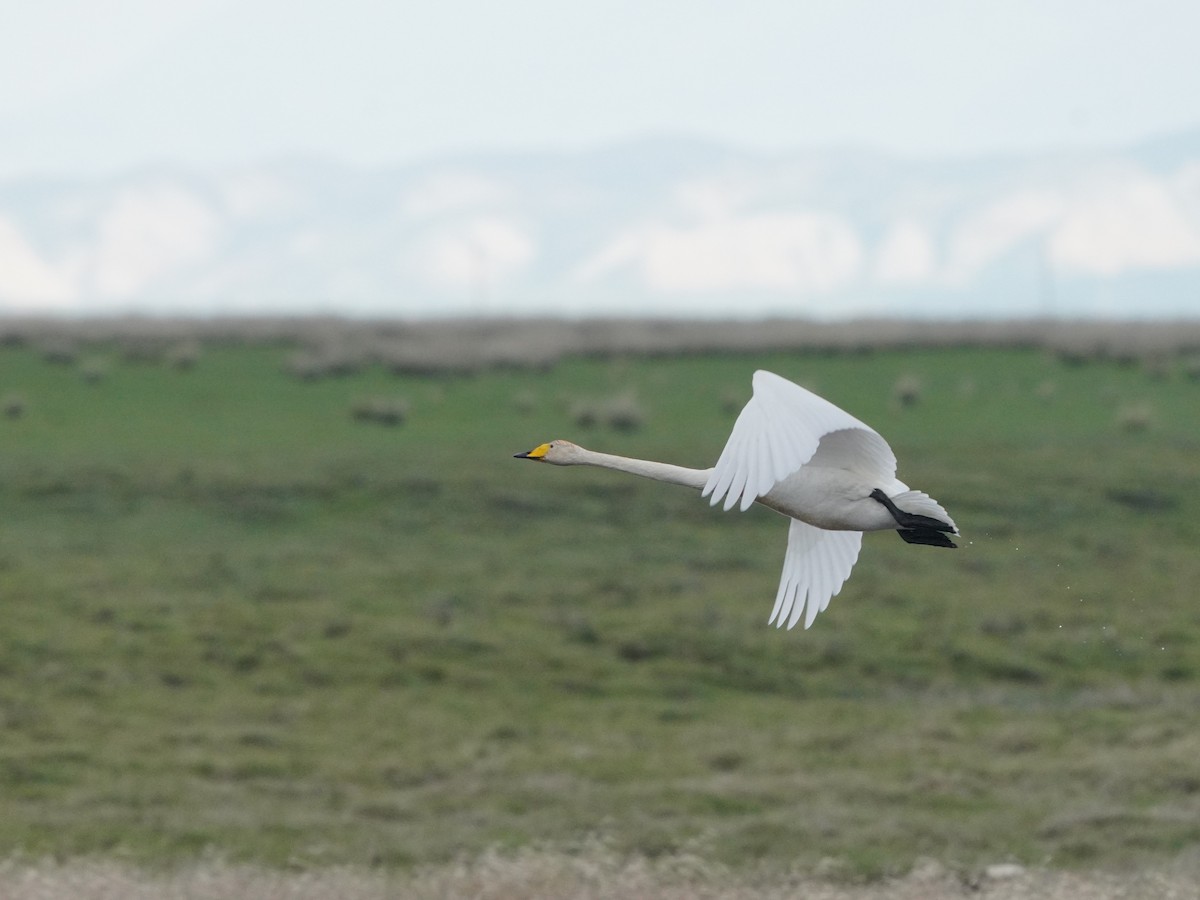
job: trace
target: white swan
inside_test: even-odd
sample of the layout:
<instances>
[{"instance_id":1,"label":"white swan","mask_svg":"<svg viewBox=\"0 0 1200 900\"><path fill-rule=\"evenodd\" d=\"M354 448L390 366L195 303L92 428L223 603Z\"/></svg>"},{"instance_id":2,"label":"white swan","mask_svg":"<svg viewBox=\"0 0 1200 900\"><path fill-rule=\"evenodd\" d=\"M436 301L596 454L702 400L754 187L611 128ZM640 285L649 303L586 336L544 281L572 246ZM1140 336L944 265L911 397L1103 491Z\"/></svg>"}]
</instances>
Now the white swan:
<instances>
[{"instance_id":1,"label":"white swan","mask_svg":"<svg viewBox=\"0 0 1200 900\"><path fill-rule=\"evenodd\" d=\"M738 417L715 467L703 470L594 452L560 439L515 456L556 465L588 465L620 471L697 489L727 510L736 505L746 511L755 501L791 518L781 581L769 622L793 628L803 615L806 630L842 587L858 557L863 532L895 529L907 543L954 548L947 533L959 533L956 524L939 504L923 492L913 491L895 478L896 458L885 440L873 429L823 398L770 372L758 371L753 376L753 396Z\"/></svg>"}]
</instances>

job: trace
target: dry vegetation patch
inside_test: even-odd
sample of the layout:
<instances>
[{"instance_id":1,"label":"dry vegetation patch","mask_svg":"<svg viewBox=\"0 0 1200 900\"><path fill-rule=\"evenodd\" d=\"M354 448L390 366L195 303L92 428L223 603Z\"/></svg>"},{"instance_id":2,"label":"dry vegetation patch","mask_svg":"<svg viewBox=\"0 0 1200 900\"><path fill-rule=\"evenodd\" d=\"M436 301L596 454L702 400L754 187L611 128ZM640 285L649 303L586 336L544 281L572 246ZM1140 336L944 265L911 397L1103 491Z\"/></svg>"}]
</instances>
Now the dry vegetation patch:
<instances>
[{"instance_id":1,"label":"dry vegetation patch","mask_svg":"<svg viewBox=\"0 0 1200 900\"><path fill-rule=\"evenodd\" d=\"M119 345L125 362L164 363L184 370L198 364L204 343L285 344L302 347L288 362L289 372L302 379L350 374L369 364L379 364L398 375L467 374L490 369L546 369L566 357L652 356L791 351L846 353L957 347L1041 348L1073 367L1099 362L1142 363L1166 377L1176 366L1195 379L1200 349L1200 321L1094 321L1039 319L942 321L867 319L834 322L787 318L751 321L620 319L535 319L349 320L334 318L264 318L154 319L136 317L75 320L12 318L0 321L0 344L34 344L50 362L74 365L82 347L99 343Z\"/></svg>"},{"instance_id":2,"label":"dry vegetation patch","mask_svg":"<svg viewBox=\"0 0 1200 900\"><path fill-rule=\"evenodd\" d=\"M111 860L87 859L62 863L13 861L0 865L0 895L9 900L325 900L367 900L472 898L479 900L793 900L953 900L970 897L985 900L1186 900L1200 896L1194 874L1185 865L1163 870L1126 873L1053 872L998 865L978 873L958 874L932 859L919 859L907 875L867 883L841 883L835 878L799 873L733 873L690 856L624 859L595 848L580 856L534 849L510 854L488 853L480 858L404 874L348 867L295 871L283 871L211 860L165 872L149 871Z\"/></svg>"}]
</instances>

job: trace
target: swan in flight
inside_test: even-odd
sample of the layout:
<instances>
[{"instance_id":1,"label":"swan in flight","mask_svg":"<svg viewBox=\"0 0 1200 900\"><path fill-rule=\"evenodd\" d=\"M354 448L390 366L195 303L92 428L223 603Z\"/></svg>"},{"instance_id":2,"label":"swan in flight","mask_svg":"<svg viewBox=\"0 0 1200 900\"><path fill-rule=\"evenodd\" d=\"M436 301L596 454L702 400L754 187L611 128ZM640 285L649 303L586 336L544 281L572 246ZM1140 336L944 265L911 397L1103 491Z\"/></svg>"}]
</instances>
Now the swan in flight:
<instances>
[{"instance_id":1,"label":"swan in flight","mask_svg":"<svg viewBox=\"0 0 1200 900\"><path fill-rule=\"evenodd\" d=\"M923 492L911 490L896 478L896 458L888 444L876 431L827 400L775 374L760 370L753 375L753 395L738 417L727 442L714 467L702 470L590 451L567 440L552 440L516 457L562 466L581 465L611 469L696 489L727 511L736 505L744 511L757 502L791 519L780 585L769 622L792 629L803 617L806 630L847 580L859 554L863 531L896 530L907 543L956 548L949 536L959 530L942 506Z\"/></svg>"}]
</instances>

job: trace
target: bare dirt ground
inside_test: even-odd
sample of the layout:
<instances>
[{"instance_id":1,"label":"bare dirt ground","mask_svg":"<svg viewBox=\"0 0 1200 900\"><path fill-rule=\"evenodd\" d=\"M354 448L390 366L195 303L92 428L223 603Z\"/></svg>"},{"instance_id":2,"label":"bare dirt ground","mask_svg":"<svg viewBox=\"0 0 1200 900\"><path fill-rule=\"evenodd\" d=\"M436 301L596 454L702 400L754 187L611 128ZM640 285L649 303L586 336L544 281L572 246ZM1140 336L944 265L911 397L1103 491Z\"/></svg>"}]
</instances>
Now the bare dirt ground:
<instances>
[{"instance_id":1,"label":"bare dirt ground","mask_svg":"<svg viewBox=\"0 0 1200 900\"><path fill-rule=\"evenodd\" d=\"M1194 866L1172 865L1161 870L1126 873L1071 873L998 865L970 874L952 872L934 860L920 860L906 876L868 884L840 884L835 877L737 875L685 856L656 862L590 856L580 857L531 851L510 856L488 855L480 860L402 875L355 869L334 869L288 872L210 861L164 873L149 871L117 862L90 859L63 863L18 861L0 865L0 897L4 900L252 900L372 900L466 898L481 900L761 900L954 900L961 898L1000 900L1186 900L1200 897L1200 874Z\"/></svg>"}]
</instances>

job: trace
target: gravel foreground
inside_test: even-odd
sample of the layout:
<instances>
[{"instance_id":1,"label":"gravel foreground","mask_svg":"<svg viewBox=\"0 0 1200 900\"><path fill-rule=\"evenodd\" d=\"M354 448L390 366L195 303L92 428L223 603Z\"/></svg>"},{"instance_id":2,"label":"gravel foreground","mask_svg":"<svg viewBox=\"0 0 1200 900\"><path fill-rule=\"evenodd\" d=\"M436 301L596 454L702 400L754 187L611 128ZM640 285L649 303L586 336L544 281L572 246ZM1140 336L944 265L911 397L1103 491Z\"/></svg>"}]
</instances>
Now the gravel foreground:
<instances>
[{"instance_id":1,"label":"gravel foreground","mask_svg":"<svg viewBox=\"0 0 1200 900\"><path fill-rule=\"evenodd\" d=\"M371 900L463 898L482 900L766 900L953 900L960 897L999 900L1187 900L1200 897L1200 866L1168 865L1157 871L1117 873L1030 870L1002 863L970 874L952 871L934 860L918 860L908 875L867 884L839 883L836 875L738 875L688 856L652 861L592 855L581 857L549 852L530 851L509 855L490 854L474 861L403 874L348 868L282 871L210 860L161 873L118 862L99 860L60 862L11 861L0 865L0 899L5 900L271 900Z\"/></svg>"}]
</instances>

